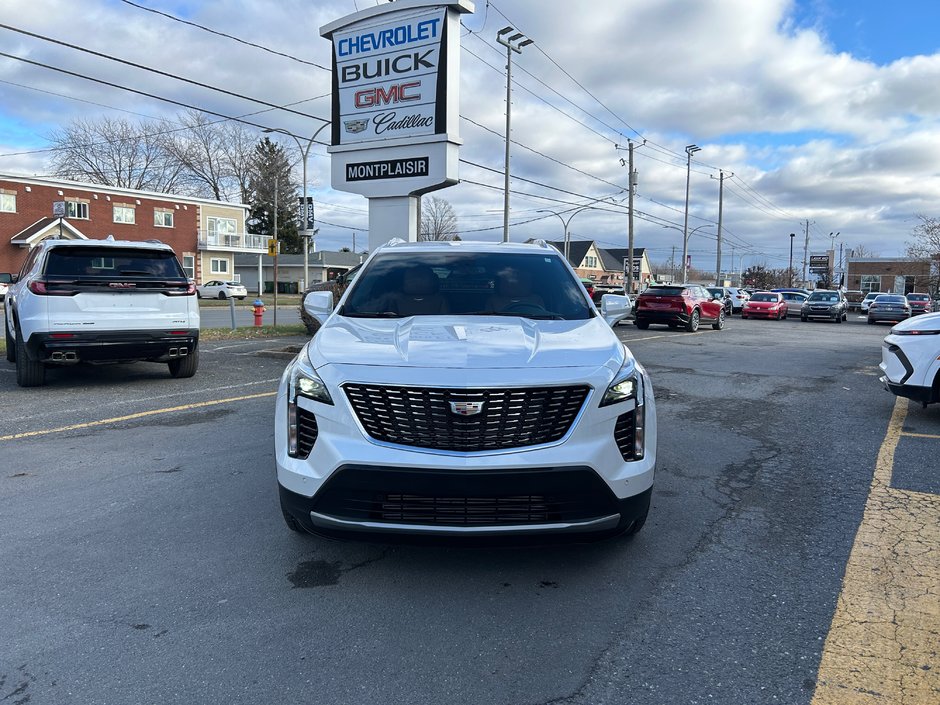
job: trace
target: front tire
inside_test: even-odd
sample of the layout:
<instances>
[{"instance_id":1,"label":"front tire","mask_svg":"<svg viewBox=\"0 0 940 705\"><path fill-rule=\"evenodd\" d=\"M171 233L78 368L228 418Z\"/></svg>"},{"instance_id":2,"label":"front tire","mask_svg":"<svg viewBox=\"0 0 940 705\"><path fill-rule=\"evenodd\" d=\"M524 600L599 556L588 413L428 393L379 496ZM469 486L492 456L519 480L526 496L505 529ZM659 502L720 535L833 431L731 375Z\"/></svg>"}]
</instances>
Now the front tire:
<instances>
[{"instance_id":1,"label":"front tire","mask_svg":"<svg viewBox=\"0 0 940 705\"><path fill-rule=\"evenodd\" d=\"M637 320L635 323L636 327L642 330L647 330L649 327L650 323L646 321L642 321Z\"/></svg>"},{"instance_id":2,"label":"front tire","mask_svg":"<svg viewBox=\"0 0 940 705\"><path fill-rule=\"evenodd\" d=\"M718 317L712 325L713 330L723 330L725 323L725 314L723 308L719 313Z\"/></svg>"},{"instance_id":3,"label":"front tire","mask_svg":"<svg viewBox=\"0 0 940 705\"><path fill-rule=\"evenodd\" d=\"M28 387L43 386L45 379L45 365L41 362L30 359L28 355L21 335L18 335L15 342L16 350L16 376L17 384L22 387Z\"/></svg>"},{"instance_id":4,"label":"front tire","mask_svg":"<svg viewBox=\"0 0 940 705\"><path fill-rule=\"evenodd\" d=\"M168 362L170 375L174 378L189 378L194 376L198 368L199 356L198 345L185 357L181 358L177 358Z\"/></svg>"},{"instance_id":5,"label":"front tire","mask_svg":"<svg viewBox=\"0 0 940 705\"><path fill-rule=\"evenodd\" d=\"M698 309L695 309L692 313L686 326L686 331L695 333L698 330L700 321L700 313Z\"/></svg>"},{"instance_id":6,"label":"front tire","mask_svg":"<svg viewBox=\"0 0 940 705\"><path fill-rule=\"evenodd\" d=\"M807 322L808 320L809 319L805 316L803 315L802 314L800 318L802 322Z\"/></svg>"},{"instance_id":7,"label":"front tire","mask_svg":"<svg viewBox=\"0 0 940 705\"><path fill-rule=\"evenodd\" d=\"M217 298L220 300L225 300L226 298L225 292L221 291L218 294Z\"/></svg>"}]
</instances>

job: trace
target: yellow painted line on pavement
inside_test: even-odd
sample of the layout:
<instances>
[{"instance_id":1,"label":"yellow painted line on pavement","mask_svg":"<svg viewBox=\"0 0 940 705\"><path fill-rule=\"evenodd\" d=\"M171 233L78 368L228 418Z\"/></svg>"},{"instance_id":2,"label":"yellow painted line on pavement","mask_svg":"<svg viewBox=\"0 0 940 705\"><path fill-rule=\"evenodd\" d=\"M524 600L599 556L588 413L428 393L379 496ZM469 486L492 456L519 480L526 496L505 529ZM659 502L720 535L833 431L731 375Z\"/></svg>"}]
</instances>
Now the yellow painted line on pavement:
<instances>
[{"instance_id":1,"label":"yellow painted line on pavement","mask_svg":"<svg viewBox=\"0 0 940 705\"><path fill-rule=\"evenodd\" d=\"M923 438L940 440L940 435L934 434L925 434L909 432L902 432L901 436L906 437Z\"/></svg>"},{"instance_id":2,"label":"yellow painted line on pavement","mask_svg":"<svg viewBox=\"0 0 940 705\"><path fill-rule=\"evenodd\" d=\"M909 401L898 397L878 457L865 512L847 564L841 592L822 654L812 705L922 705L940 703L940 495L890 488L896 448L902 436L915 435L902 432Z\"/></svg>"},{"instance_id":3,"label":"yellow painted line on pavement","mask_svg":"<svg viewBox=\"0 0 940 705\"><path fill-rule=\"evenodd\" d=\"M196 409L254 399L275 396L277 392L260 393L188 404L151 410L100 420L69 425L55 428L32 431L0 436L0 442L48 435L70 431L86 429L119 423L157 415L187 411Z\"/></svg>"}]
</instances>

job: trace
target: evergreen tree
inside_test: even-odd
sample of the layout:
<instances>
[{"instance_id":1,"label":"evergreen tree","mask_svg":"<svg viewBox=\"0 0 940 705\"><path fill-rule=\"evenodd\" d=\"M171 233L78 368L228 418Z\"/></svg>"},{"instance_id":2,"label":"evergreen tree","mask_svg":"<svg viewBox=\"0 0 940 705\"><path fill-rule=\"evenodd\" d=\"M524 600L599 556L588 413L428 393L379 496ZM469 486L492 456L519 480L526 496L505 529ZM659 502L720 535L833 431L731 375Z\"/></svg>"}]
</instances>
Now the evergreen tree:
<instances>
[{"instance_id":1,"label":"evergreen tree","mask_svg":"<svg viewBox=\"0 0 940 705\"><path fill-rule=\"evenodd\" d=\"M274 237L275 188L277 193L277 234L281 253L290 254L303 253L303 244L299 231L297 219L297 186L292 182L290 164L283 148L265 136L255 147L249 186L250 194L249 205L251 206L249 232Z\"/></svg>"}]
</instances>

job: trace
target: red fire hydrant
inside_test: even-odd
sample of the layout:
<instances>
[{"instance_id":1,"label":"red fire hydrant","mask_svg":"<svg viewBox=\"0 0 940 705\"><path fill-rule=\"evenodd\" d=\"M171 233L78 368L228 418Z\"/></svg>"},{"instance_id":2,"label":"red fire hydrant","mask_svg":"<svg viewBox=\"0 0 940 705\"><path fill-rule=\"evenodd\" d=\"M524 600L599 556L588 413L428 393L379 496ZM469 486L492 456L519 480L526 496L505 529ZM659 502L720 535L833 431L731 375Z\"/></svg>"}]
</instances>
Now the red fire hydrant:
<instances>
[{"instance_id":1,"label":"red fire hydrant","mask_svg":"<svg viewBox=\"0 0 940 705\"><path fill-rule=\"evenodd\" d=\"M262 326L262 322L263 314L266 309L264 305L262 300L260 298L253 301L254 326L258 327Z\"/></svg>"}]
</instances>

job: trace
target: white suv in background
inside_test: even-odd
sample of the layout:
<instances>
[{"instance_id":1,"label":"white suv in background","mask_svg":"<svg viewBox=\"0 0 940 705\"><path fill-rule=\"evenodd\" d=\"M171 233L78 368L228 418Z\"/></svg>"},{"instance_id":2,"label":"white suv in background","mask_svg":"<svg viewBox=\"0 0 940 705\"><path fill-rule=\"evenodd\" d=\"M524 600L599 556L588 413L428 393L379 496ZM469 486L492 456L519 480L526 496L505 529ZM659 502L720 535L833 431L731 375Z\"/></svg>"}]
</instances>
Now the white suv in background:
<instances>
[{"instance_id":1,"label":"white suv in background","mask_svg":"<svg viewBox=\"0 0 940 705\"><path fill-rule=\"evenodd\" d=\"M147 360L167 364L172 377L192 377L198 366L199 313L194 283L188 280L171 247L159 243L109 240L46 240L31 250L15 282L10 285L4 308L7 361L16 363L16 378L20 387L43 385L47 366L86 362L96 363Z\"/></svg>"},{"instance_id":2,"label":"white suv in background","mask_svg":"<svg viewBox=\"0 0 940 705\"><path fill-rule=\"evenodd\" d=\"M275 453L281 505L288 528L330 535L365 533L481 537L562 534L596 537L638 532L647 518L654 475L657 429L654 397L648 375L610 327L630 313L629 301L624 296L604 295L599 314L565 258L547 243L397 242L376 249L335 307L330 291L308 293L303 306L323 326L284 371L276 400Z\"/></svg>"}]
</instances>

